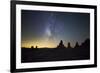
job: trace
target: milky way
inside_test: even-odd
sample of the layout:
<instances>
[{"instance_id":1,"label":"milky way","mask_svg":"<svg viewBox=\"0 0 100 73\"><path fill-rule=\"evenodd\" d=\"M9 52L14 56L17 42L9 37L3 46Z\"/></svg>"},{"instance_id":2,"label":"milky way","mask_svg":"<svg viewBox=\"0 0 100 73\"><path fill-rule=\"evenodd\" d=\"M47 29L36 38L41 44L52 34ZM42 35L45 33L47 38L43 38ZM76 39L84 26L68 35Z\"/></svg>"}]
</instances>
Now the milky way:
<instances>
[{"instance_id":1,"label":"milky way","mask_svg":"<svg viewBox=\"0 0 100 73\"><path fill-rule=\"evenodd\" d=\"M47 25L45 29L47 30L45 30L46 32L48 41L54 41L55 42L54 38L55 40L55 33L56 35L55 30L55 20L52 12L50 15L50 17L48 17L48 19L46 23Z\"/></svg>"}]
</instances>

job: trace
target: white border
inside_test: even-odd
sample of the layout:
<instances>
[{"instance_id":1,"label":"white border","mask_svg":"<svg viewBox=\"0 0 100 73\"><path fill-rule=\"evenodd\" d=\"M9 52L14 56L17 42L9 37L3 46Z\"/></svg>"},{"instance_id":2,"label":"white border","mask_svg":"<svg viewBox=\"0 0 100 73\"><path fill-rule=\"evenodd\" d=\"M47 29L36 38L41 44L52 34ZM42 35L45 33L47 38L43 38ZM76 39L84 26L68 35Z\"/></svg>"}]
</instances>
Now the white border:
<instances>
[{"instance_id":1,"label":"white border","mask_svg":"<svg viewBox=\"0 0 100 73\"><path fill-rule=\"evenodd\" d=\"M94 64L94 9L90 9L78 8L62 7L57 7L47 6L43 6L29 5L18 5L17 3L16 8L16 69L32 68L49 67L66 66L81 65L85 65ZM90 46L90 60L83 60L75 61L77 60L73 61L63 61L49 62L44 62L30 63L21 63L21 50L20 46L21 48L21 42L20 44L21 40L21 9L30 10L37 10L48 11L52 11L67 12L77 12L86 13L90 13L90 41L91 39Z\"/></svg>"}]
</instances>

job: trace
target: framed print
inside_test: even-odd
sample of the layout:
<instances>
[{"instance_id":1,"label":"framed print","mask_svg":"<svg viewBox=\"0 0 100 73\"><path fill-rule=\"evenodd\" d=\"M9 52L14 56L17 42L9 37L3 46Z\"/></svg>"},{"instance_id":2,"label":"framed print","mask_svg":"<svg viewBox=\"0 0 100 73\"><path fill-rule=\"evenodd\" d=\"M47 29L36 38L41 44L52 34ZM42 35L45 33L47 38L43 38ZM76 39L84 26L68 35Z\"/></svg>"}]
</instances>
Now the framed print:
<instances>
[{"instance_id":1,"label":"framed print","mask_svg":"<svg viewBox=\"0 0 100 73\"><path fill-rule=\"evenodd\" d=\"M83 68L96 67L97 65L97 12L97 7L92 5L84 5L70 4L50 3L39 2L23 1L11 1L11 72L37 71L48 70L66 69Z\"/></svg>"}]
</instances>

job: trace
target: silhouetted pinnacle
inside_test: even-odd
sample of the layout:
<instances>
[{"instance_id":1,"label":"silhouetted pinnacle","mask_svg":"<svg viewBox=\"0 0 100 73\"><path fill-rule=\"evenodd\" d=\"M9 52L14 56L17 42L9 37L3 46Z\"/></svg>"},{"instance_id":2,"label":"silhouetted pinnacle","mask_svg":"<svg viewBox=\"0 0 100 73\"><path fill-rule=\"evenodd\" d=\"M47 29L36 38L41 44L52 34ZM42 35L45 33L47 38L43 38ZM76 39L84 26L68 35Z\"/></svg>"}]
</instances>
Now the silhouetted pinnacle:
<instances>
[{"instance_id":1,"label":"silhouetted pinnacle","mask_svg":"<svg viewBox=\"0 0 100 73\"><path fill-rule=\"evenodd\" d=\"M31 48L34 48L34 46L31 46Z\"/></svg>"},{"instance_id":2,"label":"silhouetted pinnacle","mask_svg":"<svg viewBox=\"0 0 100 73\"><path fill-rule=\"evenodd\" d=\"M63 45L63 41L61 40L59 45Z\"/></svg>"},{"instance_id":3,"label":"silhouetted pinnacle","mask_svg":"<svg viewBox=\"0 0 100 73\"><path fill-rule=\"evenodd\" d=\"M79 46L78 42L77 41L74 48L78 48Z\"/></svg>"},{"instance_id":4,"label":"silhouetted pinnacle","mask_svg":"<svg viewBox=\"0 0 100 73\"><path fill-rule=\"evenodd\" d=\"M64 45L62 39L57 47L58 48L66 48Z\"/></svg>"},{"instance_id":5,"label":"silhouetted pinnacle","mask_svg":"<svg viewBox=\"0 0 100 73\"><path fill-rule=\"evenodd\" d=\"M35 47L38 48L38 46Z\"/></svg>"},{"instance_id":6,"label":"silhouetted pinnacle","mask_svg":"<svg viewBox=\"0 0 100 73\"><path fill-rule=\"evenodd\" d=\"M90 39L86 39L81 45L82 48L90 48Z\"/></svg>"},{"instance_id":7,"label":"silhouetted pinnacle","mask_svg":"<svg viewBox=\"0 0 100 73\"><path fill-rule=\"evenodd\" d=\"M68 47L66 48L71 48L70 42L68 42Z\"/></svg>"}]
</instances>

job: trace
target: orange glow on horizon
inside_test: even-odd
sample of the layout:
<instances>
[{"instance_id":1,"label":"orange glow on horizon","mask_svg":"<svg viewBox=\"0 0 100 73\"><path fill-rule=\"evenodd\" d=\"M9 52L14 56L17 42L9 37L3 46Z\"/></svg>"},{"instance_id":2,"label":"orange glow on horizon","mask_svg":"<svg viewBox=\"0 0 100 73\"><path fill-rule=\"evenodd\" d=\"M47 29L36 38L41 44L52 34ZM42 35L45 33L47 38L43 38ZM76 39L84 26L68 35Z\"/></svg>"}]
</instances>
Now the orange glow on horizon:
<instances>
[{"instance_id":1,"label":"orange glow on horizon","mask_svg":"<svg viewBox=\"0 0 100 73\"><path fill-rule=\"evenodd\" d=\"M55 43L51 41L46 41L48 42L39 41L41 42L27 42L21 43L21 47L24 47L31 48L32 45L35 49L37 45L38 48L53 48L57 47L58 44Z\"/></svg>"},{"instance_id":2,"label":"orange glow on horizon","mask_svg":"<svg viewBox=\"0 0 100 73\"><path fill-rule=\"evenodd\" d=\"M45 38L43 39L38 39L40 40L35 39L31 40L33 39L29 40L21 41L21 47L30 48L33 46L35 49L37 45L37 48L55 48L59 45L60 41L61 40L49 40ZM68 46L68 42L67 41L63 41L64 46L68 47L66 46ZM71 45L72 48L73 46L74 48L75 44L75 41L70 41L73 42L74 42L74 43L70 43ZM79 45L80 45L80 44L79 43Z\"/></svg>"}]
</instances>

